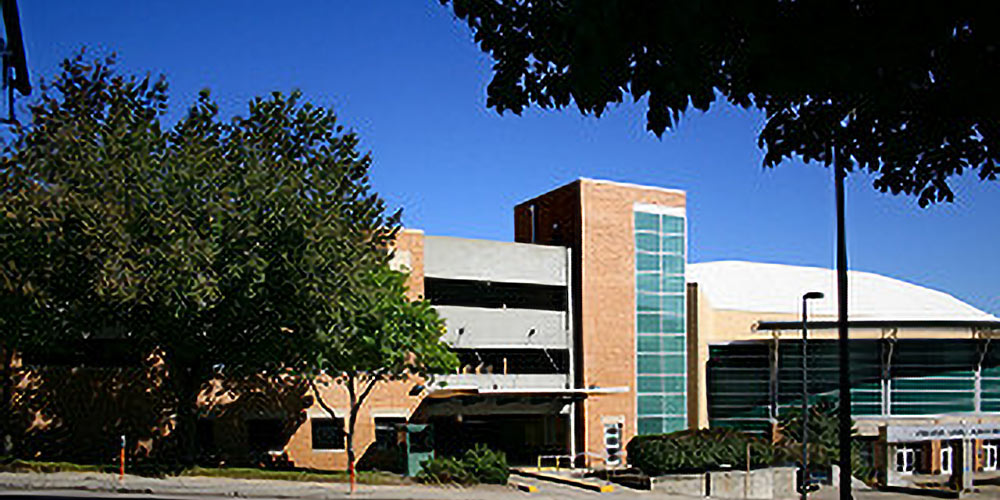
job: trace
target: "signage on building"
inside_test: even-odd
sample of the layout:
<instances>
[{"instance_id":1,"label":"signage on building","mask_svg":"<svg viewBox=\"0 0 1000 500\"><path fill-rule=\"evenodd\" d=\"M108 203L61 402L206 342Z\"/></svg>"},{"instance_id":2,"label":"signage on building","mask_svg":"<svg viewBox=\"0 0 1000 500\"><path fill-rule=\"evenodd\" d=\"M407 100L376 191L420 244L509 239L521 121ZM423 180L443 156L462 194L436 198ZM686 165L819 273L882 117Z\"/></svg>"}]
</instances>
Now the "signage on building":
<instances>
[{"instance_id":1,"label":"signage on building","mask_svg":"<svg viewBox=\"0 0 1000 500\"><path fill-rule=\"evenodd\" d=\"M934 440L991 439L1000 439L1000 423L989 423L985 424L943 424L912 426L903 426L887 425L886 430L886 441L892 443L925 441Z\"/></svg>"}]
</instances>

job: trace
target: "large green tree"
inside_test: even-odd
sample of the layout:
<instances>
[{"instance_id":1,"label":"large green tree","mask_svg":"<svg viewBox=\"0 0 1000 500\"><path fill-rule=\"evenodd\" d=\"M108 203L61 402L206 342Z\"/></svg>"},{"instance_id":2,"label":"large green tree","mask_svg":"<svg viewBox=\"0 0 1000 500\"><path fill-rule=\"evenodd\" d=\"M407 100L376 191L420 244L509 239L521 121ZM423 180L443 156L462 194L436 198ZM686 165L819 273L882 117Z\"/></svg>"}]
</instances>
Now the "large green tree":
<instances>
[{"instance_id":1,"label":"large green tree","mask_svg":"<svg viewBox=\"0 0 1000 500\"><path fill-rule=\"evenodd\" d=\"M837 0L797 2L776 0L721 1L544 0L440 0L473 30L476 43L494 59L494 75L487 89L487 104L500 112L520 113L528 105L559 109L574 104L582 113L600 115L609 107L629 98L646 103L648 129L658 135L675 126L681 115L692 107L704 111L719 98L739 106L763 109L767 119L758 141L766 151L764 165L773 166L792 156L829 165L835 160L846 168L860 167L875 174L875 188L917 195L921 205L954 198L947 179L971 169L984 179L996 180L1000 158L1000 104L994 97L994 76L1000 72L1000 12L990 2L886 1Z\"/></svg>"},{"instance_id":2,"label":"large green tree","mask_svg":"<svg viewBox=\"0 0 1000 500\"><path fill-rule=\"evenodd\" d=\"M412 299L407 298L406 275L383 265L369 274L370 286L356 287L347 302L348 311L330 335L323 336L319 348L313 350L304 371L305 379L311 384L317 403L333 418L338 418L318 385L342 384L347 393L349 406L347 422L346 448L352 492L354 488L354 470L356 461L354 447L355 424L360 410L375 387L381 383L415 377L423 381L434 374L452 370L458 364L457 357L442 340L445 323L425 299Z\"/></svg>"},{"instance_id":3,"label":"large green tree","mask_svg":"<svg viewBox=\"0 0 1000 500\"><path fill-rule=\"evenodd\" d=\"M209 380L283 369L298 362L319 335L341 321L344 296L364 292L358 287L375 286L367 276L390 258L385 250L399 227L398 213L388 216L383 200L372 191L367 175L372 159L358 151L358 136L343 130L332 111L302 102L299 93L254 99L242 115L225 120L206 90L172 127L163 123L168 97L166 81L120 74L112 60L88 60L81 55L62 64L62 72L44 87L27 123L16 128L0 159L0 188L4 201L4 216L0 222L0 300L25 313L0 325L4 344L23 349L53 349L105 330L118 331L121 342L140 352L153 353L166 364L177 400L177 441L183 463L193 461L195 421L199 395Z\"/></svg>"}]
</instances>

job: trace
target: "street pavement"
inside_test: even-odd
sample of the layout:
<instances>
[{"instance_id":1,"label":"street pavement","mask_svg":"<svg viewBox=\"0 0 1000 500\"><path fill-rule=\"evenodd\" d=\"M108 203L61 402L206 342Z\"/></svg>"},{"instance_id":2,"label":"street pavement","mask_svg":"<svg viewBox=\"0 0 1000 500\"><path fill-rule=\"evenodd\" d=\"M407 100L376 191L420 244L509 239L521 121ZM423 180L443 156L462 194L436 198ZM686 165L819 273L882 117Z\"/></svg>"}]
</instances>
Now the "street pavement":
<instances>
[{"instance_id":1,"label":"street pavement","mask_svg":"<svg viewBox=\"0 0 1000 500\"><path fill-rule=\"evenodd\" d=\"M193 477L177 477L161 479L128 476L120 483L116 474L58 473L43 474L21 473L0 473L0 500L86 500L97 499L120 500L190 500L193 495L203 499L231 500L235 498L328 500L343 499L399 500L420 500L583 499L665 499L692 500L700 497L671 496L619 487L608 493L598 493L540 480L512 476L512 481L537 486L538 492L526 493L509 486L484 485L469 488L428 486L416 484L404 485L359 485L357 492L351 495L346 484ZM858 500L912 500L930 497L870 491L854 491L854 498ZM985 486L979 492L962 497L972 500L1000 499L1000 486ZM827 489L809 495L812 500L838 500L837 490Z\"/></svg>"}]
</instances>

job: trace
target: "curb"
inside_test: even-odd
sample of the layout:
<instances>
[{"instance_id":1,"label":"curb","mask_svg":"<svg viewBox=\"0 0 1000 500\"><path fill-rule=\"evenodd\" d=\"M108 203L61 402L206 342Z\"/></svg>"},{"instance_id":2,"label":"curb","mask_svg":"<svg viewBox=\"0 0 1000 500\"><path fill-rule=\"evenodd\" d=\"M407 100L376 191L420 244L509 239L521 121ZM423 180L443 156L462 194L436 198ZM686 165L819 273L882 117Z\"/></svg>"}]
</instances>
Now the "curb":
<instances>
[{"instance_id":1,"label":"curb","mask_svg":"<svg viewBox=\"0 0 1000 500\"><path fill-rule=\"evenodd\" d=\"M520 469L513 469L515 473L522 476L548 481L601 493L607 493L615 491L613 485L607 484L601 484L589 481L565 477L552 474L548 474Z\"/></svg>"}]
</instances>

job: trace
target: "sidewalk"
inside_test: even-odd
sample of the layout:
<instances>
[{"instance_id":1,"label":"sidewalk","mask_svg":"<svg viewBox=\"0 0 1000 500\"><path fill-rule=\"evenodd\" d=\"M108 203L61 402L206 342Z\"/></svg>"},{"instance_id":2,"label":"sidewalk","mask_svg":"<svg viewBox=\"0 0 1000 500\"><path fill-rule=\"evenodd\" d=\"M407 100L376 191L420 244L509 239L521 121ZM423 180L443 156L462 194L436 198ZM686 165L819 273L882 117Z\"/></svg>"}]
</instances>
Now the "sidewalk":
<instances>
[{"instance_id":1,"label":"sidewalk","mask_svg":"<svg viewBox=\"0 0 1000 500\"><path fill-rule=\"evenodd\" d=\"M345 498L435 500L478 498L502 498L516 492L513 488L493 485L478 486L474 488L446 487L418 485L358 485L354 495L349 495L349 486L345 483L323 483L269 480L216 478L208 477L180 477L156 478L128 475L120 482L117 475L94 473L16 473L2 472L0 476L0 490L69 490L116 493L151 494L162 496L188 496L219 497L324 499Z\"/></svg>"}]
</instances>

